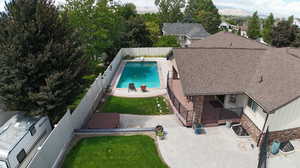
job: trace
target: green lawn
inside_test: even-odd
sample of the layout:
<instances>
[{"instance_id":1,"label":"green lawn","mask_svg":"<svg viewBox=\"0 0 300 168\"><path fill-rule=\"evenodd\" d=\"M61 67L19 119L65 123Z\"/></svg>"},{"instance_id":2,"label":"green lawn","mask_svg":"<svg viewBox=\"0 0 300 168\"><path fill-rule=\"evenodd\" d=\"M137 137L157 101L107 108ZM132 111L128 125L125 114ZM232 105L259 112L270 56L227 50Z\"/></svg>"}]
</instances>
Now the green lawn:
<instances>
[{"instance_id":1,"label":"green lawn","mask_svg":"<svg viewBox=\"0 0 300 168\"><path fill-rule=\"evenodd\" d=\"M147 136L141 135L134 136L110 136L98 137L83 139L69 152L63 164L63 168L167 168L158 155L154 140Z\"/></svg>"},{"instance_id":2,"label":"green lawn","mask_svg":"<svg viewBox=\"0 0 300 168\"><path fill-rule=\"evenodd\" d=\"M171 112L170 111L167 104L164 100L165 100L165 98L161 96L157 97L145 98L124 98L120 97L110 96L105 102L100 111L103 112L115 112L125 114L132 114L147 115L151 115L168 114ZM160 107L157 106L157 104L160 104ZM160 114L160 110L162 111Z\"/></svg>"}]
</instances>

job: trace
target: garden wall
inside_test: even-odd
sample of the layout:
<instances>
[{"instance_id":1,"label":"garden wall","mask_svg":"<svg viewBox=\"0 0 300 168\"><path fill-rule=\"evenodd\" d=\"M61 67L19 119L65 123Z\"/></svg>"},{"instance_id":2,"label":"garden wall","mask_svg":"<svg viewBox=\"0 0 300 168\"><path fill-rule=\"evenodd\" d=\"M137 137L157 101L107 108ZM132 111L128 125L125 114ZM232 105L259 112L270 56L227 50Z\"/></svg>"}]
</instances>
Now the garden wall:
<instances>
[{"instance_id":1,"label":"garden wall","mask_svg":"<svg viewBox=\"0 0 300 168\"><path fill-rule=\"evenodd\" d=\"M58 123L47 138L33 158L30 163L27 167L32 168L53 168L58 167L61 160L67 148L73 137L73 133L75 129L81 128L85 122L96 108L100 100L109 86L112 79L114 75L117 70L120 63L124 56L128 55L133 56L166 56L173 48L127 48L120 50L112 62L108 67L104 73L99 75L94 82L90 87L88 91L81 101L77 108L71 113L69 110Z\"/></svg>"}]
</instances>

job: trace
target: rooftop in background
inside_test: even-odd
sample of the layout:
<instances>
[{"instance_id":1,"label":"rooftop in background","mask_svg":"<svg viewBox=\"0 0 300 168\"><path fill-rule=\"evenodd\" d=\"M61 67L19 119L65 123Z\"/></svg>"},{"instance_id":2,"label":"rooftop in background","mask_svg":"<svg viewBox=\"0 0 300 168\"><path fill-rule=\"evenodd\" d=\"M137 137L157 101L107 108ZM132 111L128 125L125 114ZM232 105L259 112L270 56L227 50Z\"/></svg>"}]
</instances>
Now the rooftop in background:
<instances>
[{"instance_id":1,"label":"rooftop in background","mask_svg":"<svg viewBox=\"0 0 300 168\"><path fill-rule=\"evenodd\" d=\"M268 48L268 46L258 42L254 40L251 40L247 38L235 35L235 34L228 32L219 32L204 39L206 40L199 40L192 43L190 47L204 47L210 48L214 47L225 48L232 48L259 49L263 49Z\"/></svg>"},{"instance_id":2,"label":"rooftop in background","mask_svg":"<svg viewBox=\"0 0 300 168\"><path fill-rule=\"evenodd\" d=\"M9 153L14 147L23 137L28 131L30 127L36 123L39 119L38 117L28 117L24 115L20 114L16 114L18 115L15 115L10 119L1 127L0 128L0 160L5 159Z\"/></svg>"},{"instance_id":3,"label":"rooftop in background","mask_svg":"<svg viewBox=\"0 0 300 168\"><path fill-rule=\"evenodd\" d=\"M163 26L162 30L164 35L169 35L182 36L186 36L191 39L200 39L205 38L210 35L204 28L201 24L195 23L164 23Z\"/></svg>"},{"instance_id":4,"label":"rooftop in background","mask_svg":"<svg viewBox=\"0 0 300 168\"><path fill-rule=\"evenodd\" d=\"M228 33L221 32L207 38L198 42L198 48L178 49L174 49L174 54L181 79L184 92L187 95L212 95L245 93L256 101L267 112L271 112L294 100L300 96L300 50L288 48L273 48L259 43L255 41L251 40Z\"/></svg>"}]
</instances>

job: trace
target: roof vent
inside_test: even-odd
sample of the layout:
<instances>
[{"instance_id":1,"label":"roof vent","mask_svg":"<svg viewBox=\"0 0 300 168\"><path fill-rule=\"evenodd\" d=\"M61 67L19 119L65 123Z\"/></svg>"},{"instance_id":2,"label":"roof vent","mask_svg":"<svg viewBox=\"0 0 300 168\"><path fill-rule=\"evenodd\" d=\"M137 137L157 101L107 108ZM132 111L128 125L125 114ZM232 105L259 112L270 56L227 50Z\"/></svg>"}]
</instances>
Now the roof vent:
<instances>
[{"instance_id":1,"label":"roof vent","mask_svg":"<svg viewBox=\"0 0 300 168\"><path fill-rule=\"evenodd\" d=\"M263 81L263 76L260 76L259 83L262 83Z\"/></svg>"},{"instance_id":2,"label":"roof vent","mask_svg":"<svg viewBox=\"0 0 300 168\"><path fill-rule=\"evenodd\" d=\"M230 44L230 47L232 47L232 41Z\"/></svg>"}]
</instances>

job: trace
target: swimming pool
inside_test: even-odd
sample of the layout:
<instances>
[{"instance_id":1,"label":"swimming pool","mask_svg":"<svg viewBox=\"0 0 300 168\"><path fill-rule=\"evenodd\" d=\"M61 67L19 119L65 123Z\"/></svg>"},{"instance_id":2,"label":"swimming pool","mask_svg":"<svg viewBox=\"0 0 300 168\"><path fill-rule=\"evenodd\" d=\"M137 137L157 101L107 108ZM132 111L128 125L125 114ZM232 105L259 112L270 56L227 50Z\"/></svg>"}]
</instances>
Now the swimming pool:
<instances>
[{"instance_id":1,"label":"swimming pool","mask_svg":"<svg viewBox=\"0 0 300 168\"><path fill-rule=\"evenodd\" d=\"M158 72L157 63L155 62L127 62L117 85L117 88L128 88L129 83L134 83L136 88L140 88L141 85L145 85L149 88L160 88L160 81Z\"/></svg>"}]
</instances>

